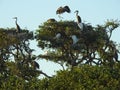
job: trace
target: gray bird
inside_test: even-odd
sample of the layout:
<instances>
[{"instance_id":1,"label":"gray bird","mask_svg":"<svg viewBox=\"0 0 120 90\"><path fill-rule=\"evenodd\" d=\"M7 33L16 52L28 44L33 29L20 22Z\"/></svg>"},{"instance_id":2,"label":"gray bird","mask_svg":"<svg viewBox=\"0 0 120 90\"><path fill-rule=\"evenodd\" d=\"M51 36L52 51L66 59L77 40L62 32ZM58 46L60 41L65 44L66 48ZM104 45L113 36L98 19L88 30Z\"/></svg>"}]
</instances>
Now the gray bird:
<instances>
[{"instance_id":1,"label":"gray bird","mask_svg":"<svg viewBox=\"0 0 120 90\"><path fill-rule=\"evenodd\" d=\"M56 12L56 14L61 14L65 12L70 13L71 11L69 7L67 6L63 6L65 7L59 7Z\"/></svg>"},{"instance_id":2,"label":"gray bird","mask_svg":"<svg viewBox=\"0 0 120 90\"><path fill-rule=\"evenodd\" d=\"M17 22L17 17L12 18L15 19L16 28L16 32L20 33L21 31L21 29Z\"/></svg>"},{"instance_id":3,"label":"gray bird","mask_svg":"<svg viewBox=\"0 0 120 90\"><path fill-rule=\"evenodd\" d=\"M83 24L80 16L78 15L79 11L77 10L75 11L77 20L78 27L82 30L83 30Z\"/></svg>"}]
</instances>

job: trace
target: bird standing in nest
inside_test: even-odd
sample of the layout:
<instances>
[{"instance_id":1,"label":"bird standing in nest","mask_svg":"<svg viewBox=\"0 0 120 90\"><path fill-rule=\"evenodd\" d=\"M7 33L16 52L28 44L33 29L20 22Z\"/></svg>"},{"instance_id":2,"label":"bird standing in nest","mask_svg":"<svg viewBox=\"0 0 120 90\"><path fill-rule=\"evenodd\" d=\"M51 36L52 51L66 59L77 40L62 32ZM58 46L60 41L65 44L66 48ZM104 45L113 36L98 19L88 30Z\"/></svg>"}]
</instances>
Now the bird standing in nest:
<instances>
[{"instance_id":1,"label":"bird standing in nest","mask_svg":"<svg viewBox=\"0 0 120 90\"><path fill-rule=\"evenodd\" d=\"M79 11L77 10L74 12L76 13L76 17L78 26L82 31L83 29L83 24L80 16L78 15Z\"/></svg>"},{"instance_id":2,"label":"bird standing in nest","mask_svg":"<svg viewBox=\"0 0 120 90\"><path fill-rule=\"evenodd\" d=\"M17 22L17 17L12 18L15 19L16 28L16 32L19 33L21 32L21 29Z\"/></svg>"}]
</instances>

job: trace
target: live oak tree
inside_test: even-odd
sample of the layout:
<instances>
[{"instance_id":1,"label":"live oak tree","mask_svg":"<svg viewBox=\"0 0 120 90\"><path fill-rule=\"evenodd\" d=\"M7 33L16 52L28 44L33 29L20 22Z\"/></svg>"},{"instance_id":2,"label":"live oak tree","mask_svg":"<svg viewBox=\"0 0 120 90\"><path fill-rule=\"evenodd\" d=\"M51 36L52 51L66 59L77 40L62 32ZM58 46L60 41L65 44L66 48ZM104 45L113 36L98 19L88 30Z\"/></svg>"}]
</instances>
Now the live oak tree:
<instances>
[{"instance_id":1,"label":"live oak tree","mask_svg":"<svg viewBox=\"0 0 120 90\"><path fill-rule=\"evenodd\" d=\"M17 82L17 80L20 80L18 83L23 83L21 82L23 79L23 82L27 80L28 81L29 81L34 78L36 78L40 75L40 71L36 70L39 68L39 64L35 61L36 59L36 55L32 54L33 50L33 49L30 48L29 43L30 45L30 40L33 40L34 38L33 33L28 31L29 30L22 30L22 32L20 33L16 33L16 30L14 28L8 29L10 28L6 29L1 28L0 31L0 79L1 77L0 83L1 83L0 87L7 88L5 89L11 88L6 86L11 86L17 83ZM9 83L11 85L6 85Z\"/></svg>"},{"instance_id":2,"label":"live oak tree","mask_svg":"<svg viewBox=\"0 0 120 90\"><path fill-rule=\"evenodd\" d=\"M119 84L120 86L120 65L118 55L119 57L119 45L111 39L112 34L114 30L118 27L119 27L119 21L117 20L107 20L104 25L97 25L93 27L92 25L85 23L84 24L83 30L80 29L75 21L57 21L54 19L49 19L39 26L39 27L36 31L35 35L34 37L34 33L29 31L30 30L21 30L21 32L16 32L16 29L12 28L8 28L6 29L0 28L0 87L4 90L27 90L25 89L34 90L81 90L85 89L92 90L97 90L102 89L104 90L109 89L118 90L120 89ZM63 68L63 70L56 71L56 75L50 77L46 74L40 70L38 70L40 67L38 63L36 62L36 58L44 59L60 64ZM38 43L38 47L42 49L43 50L47 50L47 53L43 54L41 54L37 56L32 53L35 49L31 49L29 45L31 40L36 40ZM46 76L46 77L42 79L39 79L38 76L42 74ZM66 64L67 69L64 69L64 64Z\"/></svg>"},{"instance_id":3,"label":"live oak tree","mask_svg":"<svg viewBox=\"0 0 120 90\"><path fill-rule=\"evenodd\" d=\"M119 21L117 20L107 20L104 25L96 25L94 28L92 25L84 23L84 26L82 31L78 26L76 22L72 21L57 21L54 19L49 19L41 25L39 27L36 32L36 40L38 41L38 45L41 49L46 50L47 50L47 53L41 54L38 57L41 59L45 59L60 64L63 68L63 70L56 71L56 75L51 78L45 78L39 81L39 88L45 90L95 90L99 90L101 89L106 90L110 90L110 89L114 90L118 90L120 89L119 85L120 79L120 65L118 55L119 57L119 44L110 39L114 30L119 27ZM67 68L68 69L64 69L64 64L66 64Z\"/></svg>"},{"instance_id":4,"label":"live oak tree","mask_svg":"<svg viewBox=\"0 0 120 90\"><path fill-rule=\"evenodd\" d=\"M79 66L83 64L94 65L107 65L111 67L114 63L119 62L118 57L118 53L119 53L116 42L112 41L111 39L112 33L119 25L119 21L117 20L107 20L105 24L103 25L98 25L94 27L92 25L84 23L84 29L82 30L78 27L77 23L73 21L58 21L49 19L41 25L39 27L36 33L36 38L38 42L38 46L42 49L48 50L46 54L40 54L39 57L40 58L46 59L57 63L63 66L64 63L69 67ZM75 39L72 38L74 35ZM75 40L76 38L76 42Z\"/></svg>"}]
</instances>

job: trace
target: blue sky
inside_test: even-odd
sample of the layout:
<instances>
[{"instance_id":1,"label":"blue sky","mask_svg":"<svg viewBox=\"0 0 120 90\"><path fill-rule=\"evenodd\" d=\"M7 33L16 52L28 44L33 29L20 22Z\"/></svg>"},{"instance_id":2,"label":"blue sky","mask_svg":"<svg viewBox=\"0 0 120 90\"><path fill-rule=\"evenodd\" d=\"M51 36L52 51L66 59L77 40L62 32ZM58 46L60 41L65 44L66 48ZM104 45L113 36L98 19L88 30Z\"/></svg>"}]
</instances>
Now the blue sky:
<instances>
[{"instance_id":1,"label":"blue sky","mask_svg":"<svg viewBox=\"0 0 120 90\"><path fill-rule=\"evenodd\" d=\"M104 22L108 19L116 19L120 20L120 0L0 0L0 28L15 27L15 23L13 19L12 18L16 16L18 17L18 22L21 28L26 28L30 30L31 31L35 31L38 27L40 25L48 19L50 18L54 18L57 20L59 20L58 16L56 14L56 10L58 7L68 5L70 8L72 12L70 14L66 13L65 13L61 16L65 18L62 20L76 20L75 17L74 11L77 10L79 10L79 15L81 16L82 20L88 23L90 23L94 26L98 24L104 24ZM53 63L47 62L43 60L40 60L41 69L50 75L52 75L54 71L60 68L60 66ZM120 27L113 32L113 34L112 39L115 41L120 43L120 36L119 38L120 32ZM34 41L31 46L36 48ZM37 50L37 54L42 52L39 50Z\"/></svg>"}]
</instances>

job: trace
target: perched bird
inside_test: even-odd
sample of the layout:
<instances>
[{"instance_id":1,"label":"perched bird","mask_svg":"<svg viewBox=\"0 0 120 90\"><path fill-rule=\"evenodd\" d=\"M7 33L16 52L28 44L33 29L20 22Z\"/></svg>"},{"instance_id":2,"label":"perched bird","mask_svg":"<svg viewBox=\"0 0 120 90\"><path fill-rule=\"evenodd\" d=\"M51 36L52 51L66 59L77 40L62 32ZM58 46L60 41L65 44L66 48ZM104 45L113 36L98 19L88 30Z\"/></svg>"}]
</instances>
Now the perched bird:
<instances>
[{"instance_id":1,"label":"perched bird","mask_svg":"<svg viewBox=\"0 0 120 90\"><path fill-rule=\"evenodd\" d=\"M46 21L48 22L55 22L57 21L53 18L51 18Z\"/></svg>"},{"instance_id":2,"label":"perched bird","mask_svg":"<svg viewBox=\"0 0 120 90\"><path fill-rule=\"evenodd\" d=\"M65 32L63 31L58 32L55 36L54 39L67 38L67 36Z\"/></svg>"},{"instance_id":3,"label":"perched bird","mask_svg":"<svg viewBox=\"0 0 120 90\"><path fill-rule=\"evenodd\" d=\"M73 45L77 43L79 40L76 35L72 35L71 37L73 41Z\"/></svg>"},{"instance_id":4,"label":"perched bird","mask_svg":"<svg viewBox=\"0 0 120 90\"><path fill-rule=\"evenodd\" d=\"M81 23L82 22L81 17L77 14L80 12L77 10L74 12L76 13L77 23Z\"/></svg>"},{"instance_id":5,"label":"perched bird","mask_svg":"<svg viewBox=\"0 0 120 90\"><path fill-rule=\"evenodd\" d=\"M65 12L70 13L71 11L69 7L67 6L63 6L65 7L59 7L56 12L56 14L61 14Z\"/></svg>"},{"instance_id":6,"label":"perched bird","mask_svg":"<svg viewBox=\"0 0 120 90\"><path fill-rule=\"evenodd\" d=\"M15 19L16 28L16 32L20 33L21 31L21 29L17 22L17 17L12 18Z\"/></svg>"},{"instance_id":7,"label":"perched bird","mask_svg":"<svg viewBox=\"0 0 120 90\"><path fill-rule=\"evenodd\" d=\"M61 33L57 33L55 37L53 38L55 39L59 39L61 37Z\"/></svg>"},{"instance_id":8,"label":"perched bird","mask_svg":"<svg viewBox=\"0 0 120 90\"><path fill-rule=\"evenodd\" d=\"M75 11L77 20L78 27L82 30L83 30L83 28L84 24L83 24L80 16L78 15L79 11L77 10Z\"/></svg>"}]
</instances>

